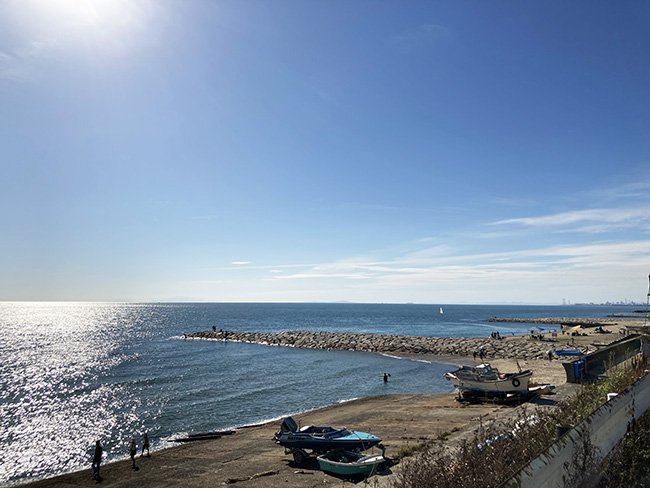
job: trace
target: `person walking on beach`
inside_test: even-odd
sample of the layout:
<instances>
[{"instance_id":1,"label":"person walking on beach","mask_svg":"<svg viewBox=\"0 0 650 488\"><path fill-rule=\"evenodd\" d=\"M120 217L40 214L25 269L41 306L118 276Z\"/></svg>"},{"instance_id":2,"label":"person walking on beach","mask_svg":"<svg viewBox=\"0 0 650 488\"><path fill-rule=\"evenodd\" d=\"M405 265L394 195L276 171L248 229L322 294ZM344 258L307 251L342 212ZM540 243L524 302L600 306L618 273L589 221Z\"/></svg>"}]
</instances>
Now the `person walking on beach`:
<instances>
[{"instance_id":1,"label":"person walking on beach","mask_svg":"<svg viewBox=\"0 0 650 488\"><path fill-rule=\"evenodd\" d=\"M136 444L135 439L132 438L131 440L129 452L132 462L132 469L136 469L135 457L137 452L137 448Z\"/></svg>"},{"instance_id":2,"label":"person walking on beach","mask_svg":"<svg viewBox=\"0 0 650 488\"><path fill-rule=\"evenodd\" d=\"M145 448L147 451L147 457L150 457L149 446L149 440L148 435L145 431L143 438L144 437L143 441L144 441L142 448L141 457L144 455Z\"/></svg>"},{"instance_id":3,"label":"person walking on beach","mask_svg":"<svg viewBox=\"0 0 650 488\"><path fill-rule=\"evenodd\" d=\"M93 477L91 478L99 480L101 479L100 474L100 466L102 458L103 450L99 440L97 440L95 445L95 449L92 463Z\"/></svg>"}]
</instances>

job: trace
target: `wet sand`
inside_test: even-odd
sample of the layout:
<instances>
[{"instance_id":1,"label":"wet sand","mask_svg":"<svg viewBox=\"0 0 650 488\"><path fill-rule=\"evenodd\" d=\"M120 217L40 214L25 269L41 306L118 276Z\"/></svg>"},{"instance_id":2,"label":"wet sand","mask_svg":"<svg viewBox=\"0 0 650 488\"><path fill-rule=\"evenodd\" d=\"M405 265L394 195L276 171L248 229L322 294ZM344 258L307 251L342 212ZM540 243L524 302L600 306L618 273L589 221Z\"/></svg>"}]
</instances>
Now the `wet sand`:
<instances>
[{"instance_id":1,"label":"wet sand","mask_svg":"<svg viewBox=\"0 0 650 488\"><path fill-rule=\"evenodd\" d=\"M167 449L152 452L151 458L141 457L136 458L138 470L132 470L130 460L119 461L102 466L102 486L119 487L158 487L175 486L198 487L228 484L244 487L281 487L290 488L344 485L343 480L320 471L314 458L304 465L296 467L290 455L285 454L283 448L274 444L273 435L279 428L280 421L238 430L235 434L214 440L194 442ZM372 433L382 438L387 457L395 457L400 449L427 441L445 442L449 446L468 436L480 425L493 421L505 422L516 412L514 407L494 404L468 405L457 402L454 394L415 394L411 395L389 395L364 398L293 416L302 427L309 424L341 426ZM557 388L554 394L541 397L534 403L541 406L550 406L574 392L577 386L565 383L564 369L560 360L518 359L521 369L533 369L533 382L555 384ZM89 458L88 469L30 483L30 487L76 487L93 485ZM583 329L587 336L570 337L580 345L591 345L597 342L605 344L621 338L617 330L627 325L621 321L616 325L608 326L612 334L597 334L591 329ZM473 357L417 355L418 359L427 359L455 364L473 364ZM489 358L490 363L502 371L513 371L517 369L517 360ZM375 486L386 486L391 478L391 472L399 469L399 465L372 478L371 483ZM530 341L524 337L510 337L502 341Z\"/></svg>"}]
</instances>

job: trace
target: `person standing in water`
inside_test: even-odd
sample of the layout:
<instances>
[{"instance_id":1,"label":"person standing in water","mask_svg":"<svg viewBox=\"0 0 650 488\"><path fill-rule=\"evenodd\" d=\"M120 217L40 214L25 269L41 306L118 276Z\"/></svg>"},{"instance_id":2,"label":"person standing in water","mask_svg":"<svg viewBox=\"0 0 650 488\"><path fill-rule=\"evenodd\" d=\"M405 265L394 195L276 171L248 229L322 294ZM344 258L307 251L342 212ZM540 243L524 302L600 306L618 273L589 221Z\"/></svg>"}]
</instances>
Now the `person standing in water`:
<instances>
[{"instance_id":1,"label":"person standing in water","mask_svg":"<svg viewBox=\"0 0 650 488\"><path fill-rule=\"evenodd\" d=\"M148 435L145 431L143 440L144 442L142 447L141 458L144 454L145 448L147 451L147 457L150 457L149 446L149 440Z\"/></svg>"},{"instance_id":2,"label":"person standing in water","mask_svg":"<svg viewBox=\"0 0 650 488\"><path fill-rule=\"evenodd\" d=\"M97 440L95 446L95 450L92 463L93 475L93 479L100 479L100 466L102 458L103 450L99 440Z\"/></svg>"}]
</instances>

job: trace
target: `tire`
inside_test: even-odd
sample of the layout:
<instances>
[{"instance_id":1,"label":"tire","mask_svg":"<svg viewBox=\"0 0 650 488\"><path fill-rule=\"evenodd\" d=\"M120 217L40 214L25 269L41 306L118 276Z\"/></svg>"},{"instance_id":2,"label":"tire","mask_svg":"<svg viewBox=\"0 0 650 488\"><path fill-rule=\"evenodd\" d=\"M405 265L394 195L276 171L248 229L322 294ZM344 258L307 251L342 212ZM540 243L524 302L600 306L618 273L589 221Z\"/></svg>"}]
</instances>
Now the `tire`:
<instances>
[{"instance_id":1,"label":"tire","mask_svg":"<svg viewBox=\"0 0 650 488\"><path fill-rule=\"evenodd\" d=\"M294 462L298 465L300 465L304 463L308 456L306 452L303 450L295 450L293 453Z\"/></svg>"},{"instance_id":2,"label":"tire","mask_svg":"<svg viewBox=\"0 0 650 488\"><path fill-rule=\"evenodd\" d=\"M515 388L520 386L520 380L516 378L515 377L512 381L512 384Z\"/></svg>"}]
</instances>

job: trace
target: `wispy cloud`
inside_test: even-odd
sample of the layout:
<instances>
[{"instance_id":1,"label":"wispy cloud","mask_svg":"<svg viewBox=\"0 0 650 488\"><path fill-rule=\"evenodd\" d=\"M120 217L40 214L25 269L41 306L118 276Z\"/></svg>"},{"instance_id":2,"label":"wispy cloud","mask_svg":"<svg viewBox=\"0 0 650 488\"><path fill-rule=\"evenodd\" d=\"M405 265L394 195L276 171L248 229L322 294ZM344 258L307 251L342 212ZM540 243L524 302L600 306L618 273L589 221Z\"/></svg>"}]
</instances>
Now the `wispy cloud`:
<instances>
[{"instance_id":1,"label":"wispy cloud","mask_svg":"<svg viewBox=\"0 0 650 488\"><path fill-rule=\"evenodd\" d=\"M289 275L286 275L275 277L280 280L297 279L348 279L357 280L373 278L375 276L372 274L366 274L357 272L343 273L315 273L305 273Z\"/></svg>"},{"instance_id":2,"label":"wispy cloud","mask_svg":"<svg viewBox=\"0 0 650 488\"><path fill-rule=\"evenodd\" d=\"M41 35L26 40L16 48L0 52L0 79L4 79L23 82L35 80L35 68L33 61L44 56L57 45L57 41L55 37L46 35Z\"/></svg>"},{"instance_id":3,"label":"wispy cloud","mask_svg":"<svg viewBox=\"0 0 650 488\"><path fill-rule=\"evenodd\" d=\"M231 263L234 266L216 267L210 267L205 269L209 271L214 270L274 270L274 272L280 272L279 269L294 268L307 268L317 266L316 264L288 264L280 265L276 264L268 265L260 265L250 266L251 262L247 261L235 261Z\"/></svg>"},{"instance_id":4,"label":"wispy cloud","mask_svg":"<svg viewBox=\"0 0 650 488\"><path fill-rule=\"evenodd\" d=\"M2 52L0 52L0 79L1 79L19 82L26 81L32 79L32 74L30 69L24 65L20 59L14 55L10 55Z\"/></svg>"},{"instance_id":5,"label":"wispy cloud","mask_svg":"<svg viewBox=\"0 0 650 488\"><path fill-rule=\"evenodd\" d=\"M29 58L36 57L40 55L50 47L56 44L56 41L52 38L43 38L41 39L34 39L30 40L27 44L23 46L16 51L16 57L24 59Z\"/></svg>"},{"instance_id":6,"label":"wispy cloud","mask_svg":"<svg viewBox=\"0 0 650 488\"><path fill-rule=\"evenodd\" d=\"M647 230L650 228L650 206L646 205L635 207L607 208L580 210L553 214L544 216L509 219L495 222L491 225L519 225L531 227L553 227L560 228L568 226L575 226L570 230L593 233L600 233L632 228L639 228ZM578 227L574 227L580 224L589 224Z\"/></svg>"},{"instance_id":7,"label":"wispy cloud","mask_svg":"<svg viewBox=\"0 0 650 488\"><path fill-rule=\"evenodd\" d=\"M505 219L464 230L446 231L444 235L426 236L404 244L398 249L375 249L368 253L320 263L252 265L248 263L221 269L244 270L267 270L262 274L247 274L248 279L263 281L271 294L286 291L316 296L338 296L334 299L371 300L396 300L429 302L439 300L476 302L503 301L535 301L559 303L563 297L573 300L596 301L627 298L638 299L637 288L644 287L650 266L650 239L638 232L650 232L650 205L642 202L636 205L582 209L537 216ZM584 241L586 233L593 234L610 232L605 239ZM530 240L531 232L544 238Z\"/></svg>"},{"instance_id":8,"label":"wispy cloud","mask_svg":"<svg viewBox=\"0 0 650 488\"><path fill-rule=\"evenodd\" d=\"M496 289L511 290L525 281L532 287L538 287L542 281L549 283L555 281L576 283L583 277L587 282L598 277L604 280L621 273L627 276L650 268L650 240L613 243L605 242L586 245L558 245L541 248L498 253L446 255L439 249L425 250L382 262L353 258L319 265L305 271L274 277L279 280L349 280L365 281L364 286L383 288L423 288L438 286L459 288L461 283L469 290L478 284L488 283ZM477 290L477 295L485 294L486 290ZM556 287L562 286L555 282Z\"/></svg>"}]
</instances>

